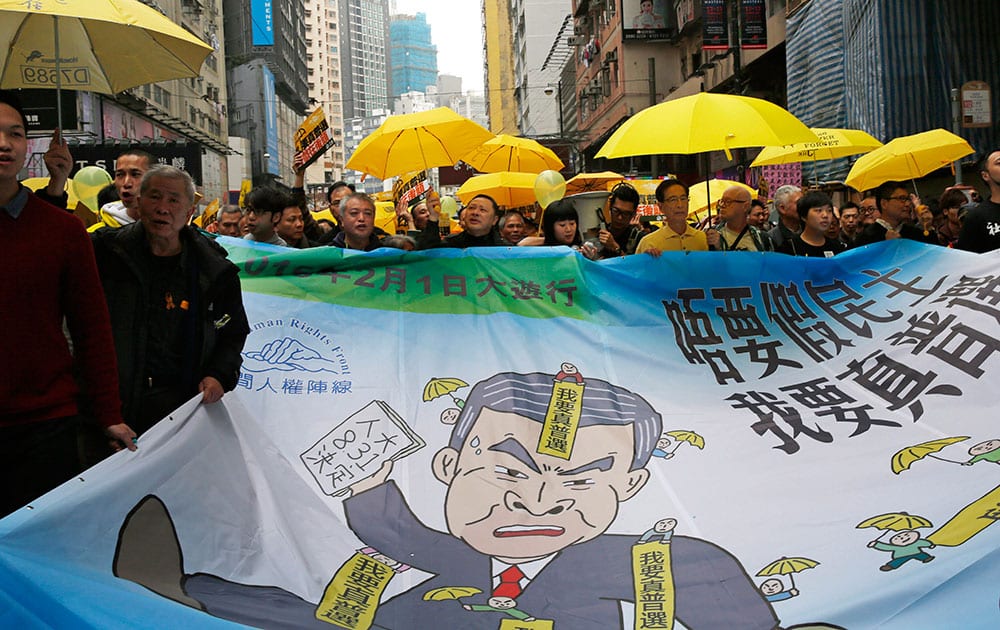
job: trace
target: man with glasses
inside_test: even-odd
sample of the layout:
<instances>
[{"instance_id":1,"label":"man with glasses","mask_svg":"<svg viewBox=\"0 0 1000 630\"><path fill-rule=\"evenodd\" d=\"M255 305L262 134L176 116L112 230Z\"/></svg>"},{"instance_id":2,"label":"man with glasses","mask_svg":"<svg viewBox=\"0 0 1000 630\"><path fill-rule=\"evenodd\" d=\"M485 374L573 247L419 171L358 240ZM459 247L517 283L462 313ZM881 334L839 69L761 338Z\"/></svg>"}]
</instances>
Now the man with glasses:
<instances>
[{"instance_id":1,"label":"man with glasses","mask_svg":"<svg viewBox=\"0 0 1000 630\"><path fill-rule=\"evenodd\" d=\"M609 208L610 220L606 227L600 230L595 245L599 245L599 258L603 259L634 254L639 242L644 235L643 230L636 220L640 197L635 188L629 184L622 182L612 188L609 200Z\"/></svg>"},{"instance_id":2,"label":"man with glasses","mask_svg":"<svg viewBox=\"0 0 1000 630\"><path fill-rule=\"evenodd\" d=\"M1000 249L1000 149L989 152L981 165L981 177L989 185L990 197L982 201L974 208L970 209L965 217L955 248L980 253Z\"/></svg>"},{"instance_id":3,"label":"man with glasses","mask_svg":"<svg viewBox=\"0 0 1000 630\"><path fill-rule=\"evenodd\" d=\"M245 202L250 231L243 239L282 246L288 245L276 232L276 226L285 208L295 204L290 196L274 187L266 186L260 186L251 190L246 197Z\"/></svg>"},{"instance_id":4,"label":"man with glasses","mask_svg":"<svg viewBox=\"0 0 1000 630\"><path fill-rule=\"evenodd\" d=\"M908 222L912 217L912 202L909 192L903 183L898 181L888 181L879 186L875 191L880 217L873 223L864 227L855 240L854 246L856 247L886 240L891 240L901 237L937 245L937 238L935 233L925 234L924 230Z\"/></svg>"},{"instance_id":5,"label":"man with glasses","mask_svg":"<svg viewBox=\"0 0 1000 630\"><path fill-rule=\"evenodd\" d=\"M710 250L735 251L752 251L761 252L774 250L766 233L749 224L748 220L751 207L751 192L743 187L735 185L725 190L718 203L718 211L721 221L717 227L707 230L706 235Z\"/></svg>"},{"instance_id":6,"label":"man with glasses","mask_svg":"<svg viewBox=\"0 0 1000 630\"><path fill-rule=\"evenodd\" d=\"M673 178L663 180L657 187L655 193L660 214L667 218L661 228L643 237L637 246L636 253L646 253L657 258L664 251L707 251L708 247L705 233L687 224L689 196L687 186L678 180Z\"/></svg>"},{"instance_id":7,"label":"man with glasses","mask_svg":"<svg viewBox=\"0 0 1000 630\"><path fill-rule=\"evenodd\" d=\"M880 217L880 213L878 209L878 203L873 192L868 192L863 198L859 207L859 231L866 226L874 224ZM855 233L855 238L858 236Z\"/></svg>"}]
</instances>

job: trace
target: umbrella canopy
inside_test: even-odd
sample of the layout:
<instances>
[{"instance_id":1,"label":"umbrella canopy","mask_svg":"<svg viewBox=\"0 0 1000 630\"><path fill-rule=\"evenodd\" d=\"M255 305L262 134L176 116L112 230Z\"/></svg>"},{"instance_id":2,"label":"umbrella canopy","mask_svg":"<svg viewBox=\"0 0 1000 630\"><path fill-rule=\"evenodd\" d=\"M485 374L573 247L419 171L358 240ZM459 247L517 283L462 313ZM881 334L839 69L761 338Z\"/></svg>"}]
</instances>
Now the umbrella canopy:
<instances>
[{"instance_id":1,"label":"umbrella canopy","mask_svg":"<svg viewBox=\"0 0 1000 630\"><path fill-rule=\"evenodd\" d=\"M374 131L362 140L347 163L346 168L362 172L382 179L440 166L453 166L466 154L493 138L493 134L473 121L458 114L445 106L430 110L409 114L390 116Z\"/></svg>"},{"instance_id":2,"label":"umbrella canopy","mask_svg":"<svg viewBox=\"0 0 1000 630\"><path fill-rule=\"evenodd\" d=\"M869 190L889 180L906 180L919 178L973 153L973 149L965 139L943 129L935 129L929 131L894 139L858 159L851 169L845 181L848 186L860 191Z\"/></svg>"},{"instance_id":3,"label":"umbrella canopy","mask_svg":"<svg viewBox=\"0 0 1000 630\"><path fill-rule=\"evenodd\" d=\"M817 142L817 136L791 113L776 105L764 100L750 97L702 92L698 94L667 101L644 109L630 118L615 131L595 157L613 158L651 154L690 154L718 150L728 151L733 148L782 145L800 142Z\"/></svg>"},{"instance_id":4,"label":"umbrella canopy","mask_svg":"<svg viewBox=\"0 0 1000 630\"><path fill-rule=\"evenodd\" d=\"M27 3L23 0L0 0L0 86L7 88L50 88L57 87L112 94L140 85L172 79L198 76L203 62L214 49L156 10L136 0L65 0Z\"/></svg>"},{"instance_id":5,"label":"umbrella canopy","mask_svg":"<svg viewBox=\"0 0 1000 630\"><path fill-rule=\"evenodd\" d=\"M463 157L462 161L479 171L485 173L508 171L532 173L539 173L545 170L561 170L565 165L553 151L534 140L505 134L500 134L484 143Z\"/></svg>"},{"instance_id":6,"label":"umbrella canopy","mask_svg":"<svg viewBox=\"0 0 1000 630\"><path fill-rule=\"evenodd\" d=\"M897 531L928 527L932 527L932 523L928 520L922 517L914 515L910 515L904 512L897 513L888 513L869 518L857 525L856 528L875 528L881 530L886 530Z\"/></svg>"},{"instance_id":7,"label":"umbrella canopy","mask_svg":"<svg viewBox=\"0 0 1000 630\"><path fill-rule=\"evenodd\" d=\"M896 475L907 469L915 462L940 451L949 445L961 442L969 439L969 436L958 436L938 439L907 447L896 452L892 458L892 470Z\"/></svg>"},{"instance_id":8,"label":"umbrella canopy","mask_svg":"<svg viewBox=\"0 0 1000 630\"><path fill-rule=\"evenodd\" d=\"M24 186L32 191L40 190L46 188L49 183L49 177L36 177L34 178L28 178L20 181ZM80 200L76 195L73 189L72 182L68 181L64 189L68 194L67 208L71 210L77 207Z\"/></svg>"},{"instance_id":9,"label":"umbrella canopy","mask_svg":"<svg viewBox=\"0 0 1000 630\"><path fill-rule=\"evenodd\" d=\"M675 431L669 431L665 434L673 438L677 441L687 443L699 449L703 449L705 445L704 438L700 435L692 431L682 430Z\"/></svg>"},{"instance_id":10,"label":"umbrella canopy","mask_svg":"<svg viewBox=\"0 0 1000 630\"><path fill-rule=\"evenodd\" d=\"M596 173L579 173L566 182L566 194L569 195L594 191L603 191L608 190L610 185L626 180L623 175L610 171L605 171Z\"/></svg>"},{"instance_id":11,"label":"umbrella canopy","mask_svg":"<svg viewBox=\"0 0 1000 630\"><path fill-rule=\"evenodd\" d=\"M750 166L776 165L790 163L820 160L828 160L866 153L884 145L871 135L861 130L847 129L812 128L819 141L777 146L766 146Z\"/></svg>"},{"instance_id":12,"label":"umbrella canopy","mask_svg":"<svg viewBox=\"0 0 1000 630\"><path fill-rule=\"evenodd\" d=\"M443 587L431 590L424 593L423 598L426 601L439 601L454 600L482 593L482 590L474 587L463 587L456 586L452 587Z\"/></svg>"},{"instance_id":13,"label":"umbrella canopy","mask_svg":"<svg viewBox=\"0 0 1000 630\"><path fill-rule=\"evenodd\" d=\"M424 387L422 401L428 402L442 396L451 394L459 389L469 385L464 381L458 378L447 377L443 378L431 378Z\"/></svg>"},{"instance_id":14,"label":"umbrella canopy","mask_svg":"<svg viewBox=\"0 0 1000 630\"><path fill-rule=\"evenodd\" d=\"M756 189L737 181L713 178L704 182L700 182L692 186L689 191L689 215L700 219L702 214L710 207L713 211L717 209L718 202L725 190L733 186L737 186L747 190L753 200L758 196Z\"/></svg>"},{"instance_id":15,"label":"umbrella canopy","mask_svg":"<svg viewBox=\"0 0 1000 630\"><path fill-rule=\"evenodd\" d=\"M778 575L787 575L795 573L818 566L820 563L811 559L802 557L784 557L769 564L759 571L756 576L760 577Z\"/></svg>"},{"instance_id":16,"label":"umbrella canopy","mask_svg":"<svg viewBox=\"0 0 1000 630\"><path fill-rule=\"evenodd\" d=\"M463 204L467 204L475 195L486 194L493 198L499 205L507 207L516 207L530 205L536 202L534 186L538 174L530 173L508 172L500 172L474 176L465 182L456 193Z\"/></svg>"}]
</instances>

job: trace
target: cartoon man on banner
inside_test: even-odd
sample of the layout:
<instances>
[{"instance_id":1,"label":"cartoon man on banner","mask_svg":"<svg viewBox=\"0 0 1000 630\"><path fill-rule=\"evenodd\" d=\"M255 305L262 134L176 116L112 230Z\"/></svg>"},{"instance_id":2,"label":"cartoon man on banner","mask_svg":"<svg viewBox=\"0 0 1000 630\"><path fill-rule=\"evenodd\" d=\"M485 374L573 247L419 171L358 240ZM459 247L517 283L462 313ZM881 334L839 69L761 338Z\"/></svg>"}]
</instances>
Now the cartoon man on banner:
<instances>
[{"instance_id":1,"label":"cartoon man on banner","mask_svg":"<svg viewBox=\"0 0 1000 630\"><path fill-rule=\"evenodd\" d=\"M565 457L542 453L558 382L552 373L499 373L473 386L447 444L433 457L433 475L448 487L444 508L448 532L432 530L417 520L395 482L388 479L392 464L388 461L376 475L356 483L344 505L349 526L365 544L432 575L428 580L377 605L373 628L497 628L497 617L423 597L433 590L460 586L482 594L463 605L487 606L490 598L501 595L516 599L518 608L562 628L602 630L624 627L619 603L636 600L631 552L638 536L606 533L618 514L619 504L636 496L650 478L646 466L661 430L661 417L643 398L625 389L595 378L587 378L577 401L578 420L569 439L572 449ZM706 628L777 628L778 622L769 603L761 595L739 561L718 546L699 539L675 535L671 539L672 585L676 618L691 630ZM211 614L247 624L266 626L287 615L302 620L307 606L314 612L317 606L270 586L266 610L252 604L261 595L261 587L236 584L208 574L184 576L184 592ZM316 627L331 627L318 620Z\"/></svg>"}]
</instances>

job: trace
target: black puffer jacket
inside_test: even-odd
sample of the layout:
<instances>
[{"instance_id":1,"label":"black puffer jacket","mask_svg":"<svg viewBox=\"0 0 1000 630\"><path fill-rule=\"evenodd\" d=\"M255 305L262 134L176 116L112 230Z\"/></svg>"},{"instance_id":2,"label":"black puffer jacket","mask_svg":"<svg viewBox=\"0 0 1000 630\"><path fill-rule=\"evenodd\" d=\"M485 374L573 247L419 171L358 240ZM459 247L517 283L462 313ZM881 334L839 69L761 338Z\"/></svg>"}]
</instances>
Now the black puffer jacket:
<instances>
[{"instance_id":1,"label":"black puffer jacket","mask_svg":"<svg viewBox=\"0 0 1000 630\"><path fill-rule=\"evenodd\" d=\"M205 376L213 376L228 392L236 386L242 361L241 353L249 328L243 304L238 268L228 260L224 249L192 228L184 227L181 233L184 250L182 265L184 272L199 289L191 292L196 324L187 333L188 360L177 380L192 396L198 392L198 384ZM120 389L126 423L132 417L147 371L146 358L148 333L147 304L149 289L147 282L148 259L152 256L147 244L142 223L138 222L119 229L105 228L92 235L99 270L109 309L118 362Z\"/></svg>"}]
</instances>

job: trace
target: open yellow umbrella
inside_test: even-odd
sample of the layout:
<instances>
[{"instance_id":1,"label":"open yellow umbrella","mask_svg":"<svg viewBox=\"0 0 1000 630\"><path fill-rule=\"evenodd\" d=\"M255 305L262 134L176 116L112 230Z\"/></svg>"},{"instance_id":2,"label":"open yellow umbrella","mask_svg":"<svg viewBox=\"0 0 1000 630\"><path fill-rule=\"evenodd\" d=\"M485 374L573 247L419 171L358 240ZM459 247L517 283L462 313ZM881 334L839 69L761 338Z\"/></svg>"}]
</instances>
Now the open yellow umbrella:
<instances>
[{"instance_id":1,"label":"open yellow umbrella","mask_svg":"<svg viewBox=\"0 0 1000 630\"><path fill-rule=\"evenodd\" d=\"M26 187L32 191L36 191L46 188L49 183L49 177L36 177L22 180L21 183ZM68 194L67 208L71 210L75 208L79 202L79 199L74 192L71 180L68 180L64 189Z\"/></svg>"},{"instance_id":2,"label":"open yellow umbrella","mask_svg":"<svg viewBox=\"0 0 1000 630\"><path fill-rule=\"evenodd\" d=\"M882 146L882 143L866 132L852 129L812 128L818 140L814 141L776 146L766 146L751 164L751 166L775 165L799 162L836 159L866 153Z\"/></svg>"},{"instance_id":3,"label":"open yellow umbrella","mask_svg":"<svg viewBox=\"0 0 1000 630\"><path fill-rule=\"evenodd\" d=\"M64 88L109 94L114 94L135 86L171 79L199 76L202 63L214 49L156 10L136 0L0 0L0 86L7 88ZM62 122L59 108L59 127Z\"/></svg>"},{"instance_id":4,"label":"open yellow umbrella","mask_svg":"<svg viewBox=\"0 0 1000 630\"><path fill-rule=\"evenodd\" d=\"M566 196L586 192L609 190L610 186L626 179L623 175L610 171L605 171L596 173L579 173L566 182Z\"/></svg>"},{"instance_id":5,"label":"open yellow umbrella","mask_svg":"<svg viewBox=\"0 0 1000 630\"><path fill-rule=\"evenodd\" d=\"M409 114L390 116L374 131L362 140L346 164L346 168L362 172L382 179L440 166L453 166L465 155L494 137L485 128L445 107L439 107L431 110Z\"/></svg>"},{"instance_id":6,"label":"open yellow umbrella","mask_svg":"<svg viewBox=\"0 0 1000 630\"><path fill-rule=\"evenodd\" d=\"M474 587L450 586L433 589L424 593L423 598L424 601L439 601L454 600L482 593L483 591Z\"/></svg>"},{"instance_id":7,"label":"open yellow umbrella","mask_svg":"<svg viewBox=\"0 0 1000 630\"><path fill-rule=\"evenodd\" d=\"M531 205L536 202L534 186L538 174L530 173L508 172L499 172L474 176L465 182L456 193L463 204L467 204L475 195L486 194L493 198L499 205L507 207L515 207Z\"/></svg>"},{"instance_id":8,"label":"open yellow umbrella","mask_svg":"<svg viewBox=\"0 0 1000 630\"><path fill-rule=\"evenodd\" d=\"M687 443L699 449L703 449L705 446L704 438L696 432L685 430L666 431L666 435L667 435L673 438L680 443Z\"/></svg>"},{"instance_id":9,"label":"open yellow umbrella","mask_svg":"<svg viewBox=\"0 0 1000 630\"><path fill-rule=\"evenodd\" d=\"M706 211L716 210L719 201L726 189L735 186L745 189L754 200L758 195L756 189L737 181L712 178L704 182L700 182L692 186L689 191L689 218L694 218L700 221L705 218Z\"/></svg>"},{"instance_id":10,"label":"open yellow umbrella","mask_svg":"<svg viewBox=\"0 0 1000 630\"><path fill-rule=\"evenodd\" d=\"M462 157L462 161L479 171L485 173L508 171L532 173L539 173L545 170L560 170L564 168L564 164L555 153L535 140L504 134L499 134Z\"/></svg>"},{"instance_id":11,"label":"open yellow umbrella","mask_svg":"<svg viewBox=\"0 0 1000 630\"><path fill-rule=\"evenodd\" d=\"M764 577L778 575L788 575L790 579L792 588L795 588L794 578L794 574L818 566L820 563L814 560L803 557L783 557L765 566L755 575L759 577Z\"/></svg>"},{"instance_id":12,"label":"open yellow umbrella","mask_svg":"<svg viewBox=\"0 0 1000 630\"><path fill-rule=\"evenodd\" d=\"M781 145L802 142L817 142L817 136L792 114L777 105L764 100L750 97L703 92L698 94L667 101L644 109L627 120L610 137L598 152L595 157L613 158L651 154L689 154L720 150L725 151L730 158L729 151L734 148Z\"/></svg>"},{"instance_id":13,"label":"open yellow umbrella","mask_svg":"<svg viewBox=\"0 0 1000 630\"><path fill-rule=\"evenodd\" d=\"M845 181L848 186L860 191L869 190L889 180L910 180L919 178L973 153L973 149L965 139L943 129L935 129L913 135L896 138L858 159L851 169Z\"/></svg>"},{"instance_id":14,"label":"open yellow umbrella","mask_svg":"<svg viewBox=\"0 0 1000 630\"><path fill-rule=\"evenodd\" d=\"M910 467L913 463L925 457L929 457L952 463L963 463L963 462L937 457L933 454L938 452L950 445L968 440L969 436L958 436L938 439L906 447L896 452L893 456L891 462L893 473L899 474Z\"/></svg>"},{"instance_id":15,"label":"open yellow umbrella","mask_svg":"<svg viewBox=\"0 0 1000 630\"><path fill-rule=\"evenodd\" d=\"M464 401L455 397L454 392L461 388L468 386L468 383L460 379L452 377L444 377L442 378L432 378L426 384L423 391L422 400L428 402L436 399L442 396L448 395L460 407L464 407Z\"/></svg>"},{"instance_id":16,"label":"open yellow umbrella","mask_svg":"<svg viewBox=\"0 0 1000 630\"><path fill-rule=\"evenodd\" d=\"M743 96L702 92L698 94L667 101L644 109L625 121L610 137L597 153L596 157L614 158L652 154L691 154L720 150L725 151L727 159L732 159L731 149L738 148L781 145L803 142L815 142L819 139L809 128L786 110L765 100Z\"/></svg>"}]
</instances>

